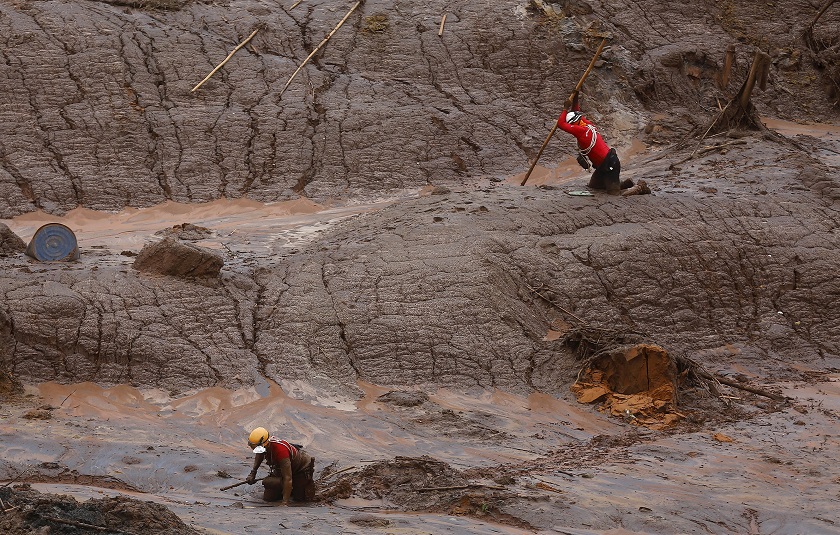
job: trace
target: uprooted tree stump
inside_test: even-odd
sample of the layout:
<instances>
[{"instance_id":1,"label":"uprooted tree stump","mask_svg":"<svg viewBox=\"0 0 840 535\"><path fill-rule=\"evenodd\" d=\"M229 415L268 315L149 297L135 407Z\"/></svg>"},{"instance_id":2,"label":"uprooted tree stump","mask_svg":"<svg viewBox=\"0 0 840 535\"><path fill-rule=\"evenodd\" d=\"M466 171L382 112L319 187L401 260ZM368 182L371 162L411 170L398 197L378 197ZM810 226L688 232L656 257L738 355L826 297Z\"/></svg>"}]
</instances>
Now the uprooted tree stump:
<instances>
[{"instance_id":1,"label":"uprooted tree stump","mask_svg":"<svg viewBox=\"0 0 840 535\"><path fill-rule=\"evenodd\" d=\"M826 0L812 21L804 32L803 39L811 54L813 62L822 72L827 79L828 83L827 91L830 98L835 98L835 106L840 105L840 41L835 30L828 30L828 34L821 37L815 34L815 28L819 20L831 6L835 4L836 0ZM829 22L828 27L832 27Z\"/></svg>"},{"instance_id":2,"label":"uprooted tree stump","mask_svg":"<svg viewBox=\"0 0 840 535\"><path fill-rule=\"evenodd\" d=\"M652 428L665 427L678 421L683 417L677 411L679 369L676 362L664 348L650 344L636 344L602 352L593 357L582 370L572 389L580 403L601 403L600 410L615 416L625 417Z\"/></svg>"},{"instance_id":3,"label":"uprooted tree stump","mask_svg":"<svg viewBox=\"0 0 840 535\"><path fill-rule=\"evenodd\" d=\"M752 92L757 84L761 90L765 90L770 67L770 56L757 49L747 78L736 95L721 111L715 118L705 135L734 130L752 130L763 131L767 130L759 118L751 99Z\"/></svg>"},{"instance_id":4,"label":"uprooted tree stump","mask_svg":"<svg viewBox=\"0 0 840 535\"><path fill-rule=\"evenodd\" d=\"M639 334L589 327L575 328L564 336L563 343L572 350L578 359L584 361L577 379L571 388L580 403L600 403L600 410L623 418L629 422L655 429L665 428L678 422L685 416L678 411L680 390L688 386L697 386L728 403L729 396L724 396L719 387L724 385L784 403L789 400L785 396L712 374L690 359L683 356L675 356L660 346L644 342Z\"/></svg>"}]
</instances>

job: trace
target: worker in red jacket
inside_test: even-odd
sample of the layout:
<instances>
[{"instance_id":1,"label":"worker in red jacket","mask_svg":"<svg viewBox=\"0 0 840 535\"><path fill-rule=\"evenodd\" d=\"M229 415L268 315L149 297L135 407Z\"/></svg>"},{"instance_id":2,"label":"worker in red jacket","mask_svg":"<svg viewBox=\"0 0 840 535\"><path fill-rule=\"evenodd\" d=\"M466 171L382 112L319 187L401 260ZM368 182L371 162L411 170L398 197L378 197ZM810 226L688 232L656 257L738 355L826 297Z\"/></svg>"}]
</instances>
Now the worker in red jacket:
<instances>
[{"instance_id":1,"label":"worker in red jacket","mask_svg":"<svg viewBox=\"0 0 840 535\"><path fill-rule=\"evenodd\" d=\"M579 96L576 90L571 99L566 101L563 111L558 119L557 125L560 129L573 135L577 140L579 150L578 161L585 170L594 167L594 171L588 184L590 188L606 190L611 193L620 193L620 162L615 150L608 146L593 124L586 119L580 111Z\"/></svg>"},{"instance_id":2,"label":"worker in red jacket","mask_svg":"<svg viewBox=\"0 0 840 535\"><path fill-rule=\"evenodd\" d=\"M270 469L270 474L263 479L264 490L263 497L264 501L275 501L282 500L282 504L287 505L291 497L297 502L312 501L315 496L315 484L313 479L315 459L303 451L303 447L271 436L265 428L259 427L250 432L248 443L249 447L255 454L253 468L246 479L247 483L252 484L256 482L257 470L265 459Z\"/></svg>"}]
</instances>

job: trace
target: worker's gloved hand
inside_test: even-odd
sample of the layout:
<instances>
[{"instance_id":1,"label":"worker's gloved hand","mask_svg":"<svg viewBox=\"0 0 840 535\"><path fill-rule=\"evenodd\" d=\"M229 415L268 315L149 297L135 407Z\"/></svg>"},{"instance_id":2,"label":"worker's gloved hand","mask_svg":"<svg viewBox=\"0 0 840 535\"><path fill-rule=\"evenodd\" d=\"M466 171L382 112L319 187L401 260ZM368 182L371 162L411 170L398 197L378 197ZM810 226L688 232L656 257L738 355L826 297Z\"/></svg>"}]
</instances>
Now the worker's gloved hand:
<instances>
[{"instance_id":1,"label":"worker's gloved hand","mask_svg":"<svg viewBox=\"0 0 840 535\"><path fill-rule=\"evenodd\" d=\"M245 480L247 484L254 484L256 481L256 473L251 471Z\"/></svg>"}]
</instances>

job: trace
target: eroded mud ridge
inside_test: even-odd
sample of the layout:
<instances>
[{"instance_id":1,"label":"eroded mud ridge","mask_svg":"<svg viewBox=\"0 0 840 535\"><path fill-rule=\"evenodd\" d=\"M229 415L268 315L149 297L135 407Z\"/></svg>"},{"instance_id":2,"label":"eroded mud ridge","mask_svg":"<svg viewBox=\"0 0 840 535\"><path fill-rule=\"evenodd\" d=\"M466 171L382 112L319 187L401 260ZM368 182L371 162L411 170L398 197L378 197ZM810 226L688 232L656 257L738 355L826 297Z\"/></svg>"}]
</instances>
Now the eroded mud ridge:
<instances>
[{"instance_id":1,"label":"eroded mud ridge","mask_svg":"<svg viewBox=\"0 0 840 535\"><path fill-rule=\"evenodd\" d=\"M603 36L610 42L585 89L589 110L616 145L625 145L644 128L651 140L667 140L702 125L718 101L727 101L742 83L757 49L770 55L774 66L770 85L757 98L764 111L799 120L837 116L837 6L821 14L815 2L784 2L769 8L766 2L556 2L506 0L488 5L472 2L367 0L281 94L284 85L304 59L352 6L321 0L270 7L252 0L226 2L138 1L66 1L22 1L0 5L0 90L5 96L0 108L0 218L40 209L60 214L79 205L108 210L157 204L164 201L201 202L224 197L247 197L262 201L293 198L301 193L317 198L345 195L361 196L443 182L458 183L476 176L504 177L519 172L537 150L560 106ZM232 49L257 28L256 36L198 91L191 91ZM551 144L544 156L553 160L564 154L560 144ZM735 52L725 77L728 47Z\"/></svg>"},{"instance_id":2,"label":"eroded mud ridge","mask_svg":"<svg viewBox=\"0 0 840 535\"><path fill-rule=\"evenodd\" d=\"M751 199L706 198L701 200L653 195L633 202L608 198L578 199L552 189L526 193L503 188L426 197L347 221L304 253L287 256L280 268L260 268L249 276L225 270L220 279L194 281L142 273L130 267L34 266L21 256L3 260L4 307L0 311L0 357L13 374L25 380L96 381L165 388L177 392L199 387L251 385L261 375L295 391L294 380L317 381L320 389L356 397L350 386L359 378L378 384L416 384L565 392L579 367L563 343L546 339L546 333L585 325L637 332L671 352L703 356L707 364L724 366L735 355L774 375L795 372L775 363L781 359L815 363L838 354L840 317L833 301L838 290L833 266L838 265L837 210L796 193Z\"/></svg>"}]
</instances>

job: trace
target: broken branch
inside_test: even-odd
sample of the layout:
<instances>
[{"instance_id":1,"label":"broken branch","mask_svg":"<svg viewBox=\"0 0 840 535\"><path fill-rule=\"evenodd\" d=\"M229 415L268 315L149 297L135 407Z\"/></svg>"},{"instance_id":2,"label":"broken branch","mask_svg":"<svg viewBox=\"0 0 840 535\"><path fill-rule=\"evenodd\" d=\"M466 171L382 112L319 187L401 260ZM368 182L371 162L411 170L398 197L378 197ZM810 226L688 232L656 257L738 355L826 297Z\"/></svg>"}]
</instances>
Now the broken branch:
<instances>
[{"instance_id":1,"label":"broken branch","mask_svg":"<svg viewBox=\"0 0 840 535\"><path fill-rule=\"evenodd\" d=\"M434 491L438 491L461 490L471 488L486 488L494 490L505 490L505 487L488 485L480 484L468 484L464 485L441 487L427 487L415 489L420 492Z\"/></svg>"},{"instance_id":2,"label":"broken branch","mask_svg":"<svg viewBox=\"0 0 840 535\"><path fill-rule=\"evenodd\" d=\"M724 378L698 369L696 373L702 377L719 382L728 386L749 392L775 400L784 402L789 399L785 396L779 395L765 390L741 384L735 381Z\"/></svg>"},{"instance_id":3,"label":"broken branch","mask_svg":"<svg viewBox=\"0 0 840 535\"><path fill-rule=\"evenodd\" d=\"M121 533L131 535L133 535L132 532L125 531L120 529L104 527L82 522L57 518L53 517L43 516L43 518L48 521L87 529L92 529L97 531L101 531Z\"/></svg>"},{"instance_id":4,"label":"broken branch","mask_svg":"<svg viewBox=\"0 0 840 535\"><path fill-rule=\"evenodd\" d=\"M314 55L319 51L350 16L357 7L361 4L363 0L359 0L348 12L338 24L321 42L300 65L294 72L278 95L278 97L282 95L289 86L297 74Z\"/></svg>"},{"instance_id":5,"label":"broken branch","mask_svg":"<svg viewBox=\"0 0 840 535\"><path fill-rule=\"evenodd\" d=\"M215 67L208 75L191 90L191 92L194 92L200 87L208 80L223 66L228 62L237 51L243 47L253 38L260 28L258 27L244 40L235 47L222 62Z\"/></svg>"},{"instance_id":6,"label":"broken branch","mask_svg":"<svg viewBox=\"0 0 840 535\"><path fill-rule=\"evenodd\" d=\"M350 470L358 468L356 465L352 465L348 467L346 467L336 472L330 474L323 478L324 480L328 480L332 478L341 473L346 472Z\"/></svg>"},{"instance_id":7,"label":"broken branch","mask_svg":"<svg viewBox=\"0 0 840 535\"><path fill-rule=\"evenodd\" d=\"M71 393L66 396L59 406L59 409L69 398L70 397L75 393L76 389L74 389Z\"/></svg>"},{"instance_id":8,"label":"broken branch","mask_svg":"<svg viewBox=\"0 0 840 535\"><path fill-rule=\"evenodd\" d=\"M743 144L747 141L739 139L723 143L717 144L719 145L708 146L698 150L697 148L688 156L678 161L671 164L669 168L679 165L688 161L697 156L732 145Z\"/></svg>"},{"instance_id":9,"label":"broken branch","mask_svg":"<svg viewBox=\"0 0 840 535\"><path fill-rule=\"evenodd\" d=\"M582 319L577 316L566 309L559 305L549 298L543 295L538 289L533 287L529 285L526 285L529 289L531 291L539 297L547 302L564 313L581 323L585 323Z\"/></svg>"}]
</instances>

